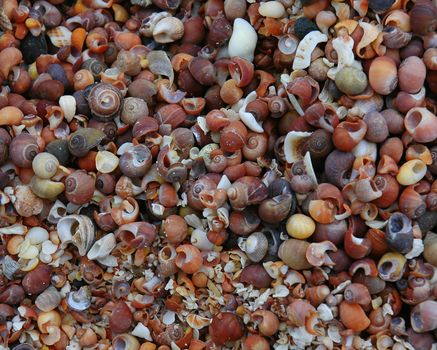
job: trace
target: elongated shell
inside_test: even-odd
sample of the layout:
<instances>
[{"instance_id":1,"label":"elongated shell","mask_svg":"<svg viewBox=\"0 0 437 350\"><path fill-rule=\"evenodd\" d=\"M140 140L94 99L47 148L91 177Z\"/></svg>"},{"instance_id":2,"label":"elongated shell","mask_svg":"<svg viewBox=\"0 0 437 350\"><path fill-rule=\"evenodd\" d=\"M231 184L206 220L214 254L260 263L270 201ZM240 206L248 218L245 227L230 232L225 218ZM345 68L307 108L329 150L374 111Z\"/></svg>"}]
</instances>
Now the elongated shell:
<instances>
[{"instance_id":1,"label":"elongated shell","mask_svg":"<svg viewBox=\"0 0 437 350\"><path fill-rule=\"evenodd\" d=\"M88 259L92 260L96 260L100 258L103 258L109 255L116 245L116 241L115 237L113 233L109 233L94 243L87 255Z\"/></svg>"},{"instance_id":2,"label":"elongated shell","mask_svg":"<svg viewBox=\"0 0 437 350\"><path fill-rule=\"evenodd\" d=\"M253 61L254 57L254 53L257 42L258 37L256 32L249 22L241 18L237 18L234 22L232 35L229 42L228 51L230 57L238 56L246 59L251 62Z\"/></svg>"},{"instance_id":3,"label":"elongated shell","mask_svg":"<svg viewBox=\"0 0 437 350\"><path fill-rule=\"evenodd\" d=\"M57 227L58 235L61 241L61 248L64 248L70 243L74 244L78 249L80 255L85 256L91 247L94 241L95 237L95 229L91 219L86 216L73 214L62 218L58 221Z\"/></svg>"},{"instance_id":4,"label":"elongated shell","mask_svg":"<svg viewBox=\"0 0 437 350\"><path fill-rule=\"evenodd\" d=\"M328 37L324 34L319 31L312 31L305 36L299 43L293 63L293 70L302 69L308 68L311 62L311 55L315 48L319 43L328 41Z\"/></svg>"}]
</instances>

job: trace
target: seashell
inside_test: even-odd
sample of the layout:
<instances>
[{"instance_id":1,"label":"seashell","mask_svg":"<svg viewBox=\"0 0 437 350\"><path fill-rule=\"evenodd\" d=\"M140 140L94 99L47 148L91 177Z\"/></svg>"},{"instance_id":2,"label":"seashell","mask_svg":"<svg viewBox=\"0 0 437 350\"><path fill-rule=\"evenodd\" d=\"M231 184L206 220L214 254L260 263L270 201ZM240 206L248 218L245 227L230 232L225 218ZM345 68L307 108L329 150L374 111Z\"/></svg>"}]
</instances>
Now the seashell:
<instances>
[{"instance_id":1,"label":"seashell","mask_svg":"<svg viewBox=\"0 0 437 350\"><path fill-rule=\"evenodd\" d=\"M275 18L281 18L285 15L285 11L284 7L282 3L278 1L266 1L268 2L261 3L258 9L258 11L261 16Z\"/></svg>"},{"instance_id":2,"label":"seashell","mask_svg":"<svg viewBox=\"0 0 437 350\"><path fill-rule=\"evenodd\" d=\"M35 300L35 304L38 308L39 309L44 312L48 312L53 310L58 307L61 301L61 295L58 291L54 286L50 286L41 294L37 296Z\"/></svg>"},{"instance_id":3,"label":"seashell","mask_svg":"<svg viewBox=\"0 0 437 350\"><path fill-rule=\"evenodd\" d=\"M344 301L340 303L339 308L340 319L343 324L347 329L351 329L355 332L361 332L368 328L370 324L370 320L369 319L360 305L355 303L349 303Z\"/></svg>"},{"instance_id":4,"label":"seashell","mask_svg":"<svg viewBox=\"0 0 437 350\"><path fill-rule=\"evenodd\" d=\"M391 49L399 49L404 47L408 45L412 38L412 34L408 32L405 32L399 28L395 26L386 26L383 30L383 42L387 47Z\"/></svg>"},{"instance_id":5,"label":"seashell","mask_svg":"<svg viewBox=\"0 0 437 350\"><path fill-rule=\"evenodd\" d=\"M209 251L213 249L214 245L208 238L207 233L207 232L202 229L201 229L196 228L191 234L191 236L190 241L192 245L200 250L205 251Z\"/></svg>"},{"instance_id":6,"label":"seashell","mask_svg":"<svg viewBox=\"0 0 437 350\"><path fill-rule=\"evenodd\" d=\"M338 70L335 76L335 83L339 90L349 95L358 95L363 92L366 88L368 83L366 74L362 71L354 67L345 67Z\"/></svg>"},{"instance_id":7,"label":"seashell","mask_svg":"<svg viewBox=\"0 0 437 350\"><path fill-rule=\"evenodd\" d=\"M68 46L71 45L71 40L72 32L67 28L63 26L58 26L47 31L47 35L49 36L50 40L54 46L60 48L64 46Z\"/></svg>"},{"instance_id":8,"label":"seashell","mask_svg":"<svg viewBox=\"0 0 437 350\"><path fill-rule=\"evenodd\" d=\"M342 150L340 151L351 152L354 147L358 145L360 141L364 138L367 132L367 124L361 119L356 119L354 120L346 121L342 122L334 129L333 138L333 142L337 149Z\"/></svg>"},{"instance_id":9,"label":"seashell","mask_svg":"<svg viewBox=\"0 0 437 350\"><path fill-rule=\"evenodd\" d=\"M436 6L432 2L422 1L417 1L413 7L410 13L410 17L411 29L414 34L421 35L426 35L427 33L435 31L437 24L437 10Z\"/></svg>"},{"instance_id":10,"label":"seashell","mask_svg":"<svg viewBox=\"0 0 437 350\"><path fill-rule=\"evenodd\" d=\"M55 156L47 152L43 152L36 155L32 162L32 168L36 176L44 179L48 179L54 176L58 169L59 165L59 161Z\"/></svg>"},{"instance_id":11,"label":"seashell","mask_svg":"<svg viewBox=\"0 0 437 350\"><path fill-rule=\"evenodd\" d=\"M396 179L401 185L406 186L415 184L421 180L425 176L427 168L425 163L422 160L416 159L412 160L409 160L401 166L397 175Z\"/></svg>"},{"instance_id":12,"label":"seashell","mask_svg":"<svg viewBox=\"0 0 437 350\"><path fill-rule=\"evenodd\" d=\"M312 265L309 263L305 255L310 243L303 240L293 239L288 239L281 244L278 251L278 257L286 264L293 269L298 270L310 269Z\"/></svg>"},{"instance_id":13,"label":"seashell","mask_svg":"<svg viewBox=\"0 0 437 350\"><path fill-rule=\"evenodd\" d=\"M123 103L123 97L121 91L115 87L109 84L101 82L93 86L89 93L88 98L89 105L92 115L101 121L106 121L111 120L118 116L121 110Z\"/></svg>"},{"instance_id":14,"label":"seashell","mask_svg":"<svg viewBox=\"0 0 437 350\"><path fill-rule=\"evenodd\" d=\"M24 116L23 112L18 108L13 106L7 106L5 107L0 109L0 125L4 126L5 125L10 125L8 126L16 125L20 125Z\"/></svg>"},{"instance_id":15,"label":"seashell","mask_svg":"<svg viewBox=\"0 0 437 350\"><path fill-rule=\"evenodd\" d=\"M59 105L64 113L64 118L68 121L66 122L71 122L76 113L76 100L73 96L67 95L65 95L60 97L59 101Z\"/></svg>"},{"instance_id":16,"label":"seashell","mask_svg":"<svg viewBox=\"0 0 437 350\"><path fill-rule=\"evenodd\" d=\"M48 199L53 199L63 192L66 186L61 182L57 182L46 179L43 179L33 175L30 185L32 192L36 195L41 198Z\"/></svg>"},{"instance_id":17,"label":"seashell","mask_svg":"<svg viewBox=\"0 0 437 350\"><path fill-rule=\"evenodd\" d=\"M182 38L184 34L184 26L181 20L175 17L166 17L157 22L153 30L153 37L156 42L161 43L168 43L176 41Z\"/></svg>"},{"instance_id":18,"label":"seashell","mask_svg":"<svg viewBox=\"0 0 437 350\"><path fill-rule=\"evenodd\" d=\"M301 152L303 148L304 140L311 136L311 132L306 132L290 131L286 136L284 142L284 153L287 163L295 163L303 158Z\"/></svg>"},{"instance_id":19,"label":"seashell","mask_svg":"<svg viewBox=\"0 0 437 350\"><path fill-rule=\"evenodd\" d=\"M90 286L82 286L76 291L72 291L68 293L67 302L69 308L75 311L83 311L88 309L91 305L91 291L89 287Z\"/></svg>"},{"instance_id":20,"label":"seashell","mask_svg":"<svg viewBox=\"0 0 437 350\"><path fill-rule=\"evenodd\" d=\"M293 61L293 70L309 68L311 61L311 55L314 50L319 43L328 41L328 37L324 34L318 31L312 31L306 35L300 42L296 51L295 57Z\"/></svg>"},{"instance_id":21,"label":"seashell","mask_svg":"<svg viewBox=\"0 0 437 350\"><path fill-rule=\"evenodd\" d=\"M327 253L329 251L337 252L336 246L332 242L328 241L317 243L311 243L308 247L306 253L306 257L309 263L314 266L324 266L322 265L330 266L334 266L335 264L331 259Z\"/></svg>"},{"instance_id":22,"label":"seashell","mask_svg":"<svg viewBox=\"0 0 437 350\"><path fill-rule=\"evenodd\" d=\"M37 215L41 213L43 209L44 205L43 201L34 194L29 186L23 185L17 185L14 190L15 201L13 203L15 209L20 216L26 217L30 217L33 215Z\"/></svg>"},{"instance_id":23,"label":"seashell","mask_svg":"<svg viewBox=\"0 0 437 350\"><path fill-rule=\"evenodd\" d=\"M354 190L358 200L365 203L370 202L379 198L382 196L382 193L378 188L375 183L372 179L367 178L365 179L359 179L355 184Z\"/></svg>"},{"instance_id":24,"label":"seashell","mask_svg":"<svg viewBox=\"0 0 437 350\"><path fill-rule=\"evenodd\" d=\"M106 173L111 173L118 167L119 163L119 158L115 155L112 153L108 151L98 151L95 159L96 165L96 169L101 173L108 174Z\"/></svg>"},{"instance_id":25,"label":"seashell","mask_svg":"<svg viewBox=\"0 0 437 350\"><path fill-rule=\"evenodd\" d=\"M19 65L23 59L23 55L22 55L21 51L14 47L9 47L0 51L0 58L1 62L5 62L4 63L0 69L0 72L4 78L8 77L8 76L10 72L13 67Z\"/></svg>"},{"instance_id":26,"label":"seashell","mask_svg":"<svg viewBox=\"0 0 437 350\"><path fill-rule=\"evenodd\" d=\"M251 264L253 265L246 266L241 272L239 279L240 282L247 284L252 285L256 288L268 288L272 282L272 278L268 274L262 264Z\"/></svg>"},{"instance_id":27,"label":"seashell","mask_svg":"<svg viewBox=\"0 0 437 350\"><path fill-rule=\"evenodd\" d=\"M243 240L240 247L247 255L251 261L255 262L259 262L264 258L267 253L268 249L268 240L265 235L261 232L253 232L248 238Z\"/></svg>"},{"instance_id":28,"label":"seashell","mask_svg":"<svg viewBox=\"0 0 437 350\"><path fill-rule=\"evenodd\" d=\"M319 223L325 224L329 224L334 222L336 214L337 214L337 210L335 206L331 201L325 200L311 200L309 204L308 211L312 218Z\"/></svg>"},{"instance_id":29,"label":"seashell","mask_svg":"<svg viewBox=\"0 0 437 350\"><path fill-rule=\"evenodd\" d=\"M131 248L142 248L146 246L150 247L156 237L156 227L148 222L133 222L126 224L120 226L115 233L116 238L120 240L124 246Z\"/></svg>"},{"instance_id":30,"label":"seashell","mask_svg":"<svg viewBox=\"0 0 437 350\"><path fill-rule=\"evenodd\" d=\"M95 236L95 229L91 219L83 215L77 215L75 214L66 216L60 219L57 224L57 230L59 238L61 242L61 248L65 249L64 248L70 243L74 244L78 249L80 255L85 256L91 247L94 242Z\"/></svg>"},{"instance_id":31,"label":"seashell","mask_svg":"<svg viewBox=\"0 0 437 350\"><path fill-rule=\"evenodd\" d=\"M228 48L228 52L230 57L234 57L238 56L243 58L253 63L254 53L258 38L257 34L255 30L250 23L245 20L241 18L236 18L233 24L233 29L232 34L229 41Z\"/></svg>"},{"instance_id":32,"label":"seashell","mask_svg":"<svg viewBox=\"0 0 437 350\"><path fill-rule=\"evenodd\" d=\"M104 236L100 239L95 242L94 243L90 249L87 254L88 259L93 260L99 260L99 259L107 257L115 247L116 246L116 242L115 237L113 233L109 233Z\"/></svg>"},{"instance_id":33,"label":"seashell","mask_svg":"<svg viewBox=\"0 0 437 350\"><path fill-rule=\"evenodd\" d=\"M410 56L403 61L399 67L399 73L398 71L399 79L399 85L400 89L411 94L417 93L423 86L425 80L426 74L426 67L422 59L418 57L414 56Z\"/></svg>"},{"instance_id":34,"label":"seashell","mask_svg":"<svg viewBox=\"0 0 437 350\"><path fill-rule=\"evenodd\" d=\"M395 252L388 252L382 256L378 263L378 275L382 280L391 282L395 282L401 279L405 271L406 267L406 258L402 254Z\"/></svg>"},{"instance_id":35,"label":"seashell","mask_svg":"<svg viewBox=\"0 0 437 350\"><path fill-rule=\"evenodd\" d=\"M395 62L387 56L382 56L374 59L370 65L369 74L369 83L374 91L381 95L387 95L394 91L398 83L398 74Z\"/></svg>"},{"instance_id":36,"label":"seashell","mask_svg":"<svg viewBox=\"0 0 437 350\"><path fill-rule=\"evenodd\" d=\"M374 57L376 53L374 51L370 44L376 40L381 33L379 29L373 24L362 21L360 20L359 25L364 31L362 36L355 49L356 53L360 58L364 59L364 58L368 59Z\"/></svg>"},{"instance_id":37,"label":"seashell","mask_svg":"<svg viewBox=\"0 0 437 350\"><path fill-rule=\"evenodd\" d=\"M398 202L400 211L406 215L411 219L415 219L421 216L425 213L426 209L426 204L424 200L419 193L417 193L414 186L409 186L404 189L399 198Z\"/></svg>"},{"instance_id":38,"label":"seashell","mask_svg":"<svg viewBox=\"0 0 437 350\"><path fill-rule=\"evenodd\" d=\"M413 231L411 221L405 214L398 212L394 212L390 217L387 224L385 233L385 237L388 244L391 248L399 252L404 254L409 252L413 247Z\"/></svg>"},{"instance_id":39,"label":"seashell","mask_svg":"<svg viewBox=\"0 0 437 350\"><path fill-rule=\"evenodd\" d=\"M415 107L408 111L404 119L404 123L405 127L408 132L416 142L425 143L434 141L437 137L437 117L432 113L425 108L419 107Z\"/></svg>"},{"instance_id":40,"label":"seashell","mask_svg":"<svg viewBox=\"0 0 437 350\"><path fill-rule=\"evenodd\" d=\"M354 55L353 51L354 41L349 35L343 35L345 36L340 36L332 40L332 44L337 54L337 72L341 70L346 67L353 66L354 62Z\"/></svg>"},{"instance_id":41,"label":"seashell","mask_svg":"<svg viewBox=\"0 0 437 350\"><path fill-rule=\"evenodd\" d=\"M243 123L252 131L260 133L264 131L262 127L255 117L254 114L246 111L247 107L248 104L256 99L257 95L255 91L249 94L246 97L243 102L243 106L240 108L239 113L240 118Z\"/></svg>"},{"instance_id":42,"label":"seashell","mask_svg":"<svg viewBox=\"0 0 437 350\"><path fill-rule=\"evenodd\" d=\"M184 244L176 247L177 256L175 262L176 266L186 273L191 274L199 270L202 265L203 260L199 249L189 244Z\"/></svg>"},{"instance_id":43,"label":"seashell","mask_svg":"<svg viewBox=\"0 0 437 350\"><path fill-rule=\"evenodd\" d=\"M127 350L137 350L140 348L140 344L136 337L132 335L128 334L119 334L113 338L112 342L114 349ZM139 2L144 0L133 0L132 3Z\"/></svg>"}]
</instances>

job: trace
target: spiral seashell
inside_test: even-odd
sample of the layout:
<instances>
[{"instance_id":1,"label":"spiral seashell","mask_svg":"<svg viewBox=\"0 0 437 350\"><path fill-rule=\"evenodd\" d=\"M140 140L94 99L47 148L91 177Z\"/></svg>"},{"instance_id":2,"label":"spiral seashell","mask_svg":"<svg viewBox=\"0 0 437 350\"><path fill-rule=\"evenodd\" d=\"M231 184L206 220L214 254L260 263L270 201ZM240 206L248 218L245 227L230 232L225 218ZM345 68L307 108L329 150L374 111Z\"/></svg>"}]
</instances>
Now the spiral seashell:
<instances>
[{"instance_id":1,"label":"spiral seashell","mask_svg":"<svg viewBox=\"0 0 437 350\"><path fill-rule=\"evenodd\" d=\"M84 170L77 170L67 176L65 180L65 194L68 200L72 203L80 205L90 201L93 195L95 188L95 180L92 176L87 174Z\"/></svg>"},{"instance_id":2,"label":"spiral seashell","mask_svg":"<svg viewBox=\"0 0 437 350\"><path fill-rule=\"evenodd\" d=\"M159 263L158 268L159 274L165 277L170 276L176 273L178 269L178 268L175 263L175 261L177 254L175 248L171 245L166 245L159 251L158 256L158 261Z\"/></svg>"},{"instance_id":3,"label":"spiral seashell","mask_svg":"<svg viewBox=\"0 0 437 350\"><path fill-rule=\"evenodd\" d=\"M413 159L415 160L410 160L403 164L400 168L398 173L396 177L397 181L402 185L406 186L415 184L421 180L425 176L427 167L423 161L418 159Z\"/></svg>"},{"instance_id":4,"label":"spiral seashell","mask_svg":"<svg viewBox=\"0 0 437 350\"><path fill-rule=\"evenodd\" d=\"M424 200L420 194L415 191L415 186L409 186L405 188L399 197L398 202L399 200L399 210L411 219L415 219L421 216L425 213L426 209L426 204Z\"/></svg>"},{"instance_id":5,"label":"spiral seashell","mask_svg":"<svg viewBox=\"0 0 437 350\"><path fill-rule=\"evenodd\" d=\"M89 308L91 304L91 292L89 287L87 286L83 286L77 291L73 291L68 294L67 303L69 307L73 310L78 311L83 311Z\"/></svg>"},{"instance_id":6,"label":"spiral seashell","mask_svg":"<svg viewBox=\"0 0 437 350\"><path fill-rule=\"evenodd\" d=\"M160 20L155 26L152 33L154 40L159 43L170 43L178 40L182 38L184 34L184 26L181 20L175 17L165 17Z\"/></svg>"},{"instance_id":7,"label":"spiral seashell","mask_svg":"<svg viewBox=\"0 0 437 350\"><path fill-rule=\"evenodd\" d=\"M133 125L139 120L143 117L147 117L149 112L147 104L144 100L134 97L129 97L124 99L120 119L125 123L129 125Z\"/></svg>"},{"instance_id":8,"label":"spiral seashell","mask_svg":"<svg viewBox=\"0 0 437 350\"><path fill-rule=\"evenodd\" d=\"M244 241L243 246L244 247L243 251L245 251L250 260L254 262L259 262L264 258L267 253L268 247L268 241L265 235L261 232L254 232Z\"/></svg>"},{"instance_id":9,"label":"spiral seashell","mask_svg":"<svg viewBox=\"0 0 437 350\"><path fill-rule=\"evenodd\" d=\"M409 252L413 247L413 231L410 219L406 215L402 213L396 212L391 215L388 221L386 228L385 235L387 242L391 248L399 252L404 254Z\"/></svg>"},{"instance_id":10,"label":"spiral seashell","mask_svg":"<svg viewBox=\"0 0 437 350\"><path fill-rule=\"evenodd\" d=\"M412 38L412 34L408 32L405 32L399 28L395 26L386 26L383 30L383 41L384 45L391 49L399 49L404 47L408 45Z\"/></svg>"},{"instance_id":11,"label":"spiral seashell","mask_svg":"<svg viewBox=\"0 0 437 350\"><path fill-rule=\"evenodd\" d=\"M17 166L21 168L31 168L33 160L39 152L39 148L35 137L26 133L22 133L14 138L13 138L9 146L9 152L12 162Z\"/></svg>"},{"instance_id":12,"label":"spiral seashell","mask_svg":"<svg viewBox=\"0 0 437 350\"><path fill-rule=\"evenodd\" d=\"M106 136L104 132L97 129L91 128L82 128L71 134L70 138L68 142L68 148L72 155L78 157L82 157L86 155L90 150L98 145Z\"/></svg>"},{"instance_id":13,"label":"spiral seashell","mask_svg":"<svg viewBox=\"0 0 437 350\"><path fill-rule=\"evenodd\" d=\"M184 244L176 247L177 256L175 262L176 266L186 273L191 274L199 270L202 265L203 260L199 249L192 245L188 244Z\"/></svg>"},{"instance_id":14,"label":"spiral seashell","mask_svg":"<svg viewBox=\"0 0 437 350\"><path fill-rule=\"evenodd\" d=\"M95 229L93 224L91 220L87 216L74 214L74 215L65 216L58 221L57 226L57 230L59 238L61 242L61 247L64 248L70 243L71 243L77 247L80 255L85 256L91 247L94 241L95 235Z\"/></svg>"},{"instance_id":15,"label":"spiral seashell","mask_svg":"<svg viewBox=\"0 0 437 350\"><path fill-rule=\"evenodd\" d=\"M36 155L32 162L32 168L36 176L44 179L48 179L54 176L56 173L60 164L57 158L53 155L47 152L43 152Z\"/></svg>"},{"instance_id":16,"label":"spiral seashell","mask_svg":"<svg viewBox=\"0 0 437 350\"><path fill-rule=\"evenodd\" d=\"M142 248L146 246L150 246L153 242L156 236L156 227L150 223L144 222L135 222L126 224L120 226L115 233L117 239L121 240L122 244L127 247L138 248Z\"/></svg>"},{"instance_id":17,"label":"spiral seashell","mask_svg":"<svg viewBox=\"0 0 437 350\"><path fill-rule=\"evenodd\" d=\"M123 97L120 90L107 83L99 83L92 88L89 94L88 99L90 109L93 116L102 121L111 120L118 116L121 110L123 102Z\"/></svg>"}]
</instances>

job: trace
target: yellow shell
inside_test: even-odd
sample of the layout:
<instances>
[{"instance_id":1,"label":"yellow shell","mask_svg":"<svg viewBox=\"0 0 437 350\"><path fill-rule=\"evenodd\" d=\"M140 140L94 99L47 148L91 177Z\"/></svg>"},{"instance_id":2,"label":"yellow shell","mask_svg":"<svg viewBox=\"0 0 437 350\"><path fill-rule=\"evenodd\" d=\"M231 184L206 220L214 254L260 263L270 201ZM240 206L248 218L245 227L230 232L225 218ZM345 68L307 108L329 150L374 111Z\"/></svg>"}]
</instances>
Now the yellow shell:
<instances>
[{"instance_id":1,"label":"yellow shell","mask_svg":"<svg viewBox=\"0 0 437 350\"><path fill-rule=\"evenodd\" d=\"M408 161L401 166L397 175L396 178L399 183L404 186L407 186L415 184L421 180L425 176L427 169L426 164L422 160L416 159Z\"/></svg>"},{"instance_id":2,"label":"yellow shell","mask_svg":"<svg viewBox=\"0 0 437 350\"><path fill-rule=\"evenodd\" d=\"M305 239L309 237L314 233L315 229L315 223L313 219L305 215L301 214L294 214L287 220L286 227L287 232L291 237L299 239Z\"/></svg>"}]
</instances>

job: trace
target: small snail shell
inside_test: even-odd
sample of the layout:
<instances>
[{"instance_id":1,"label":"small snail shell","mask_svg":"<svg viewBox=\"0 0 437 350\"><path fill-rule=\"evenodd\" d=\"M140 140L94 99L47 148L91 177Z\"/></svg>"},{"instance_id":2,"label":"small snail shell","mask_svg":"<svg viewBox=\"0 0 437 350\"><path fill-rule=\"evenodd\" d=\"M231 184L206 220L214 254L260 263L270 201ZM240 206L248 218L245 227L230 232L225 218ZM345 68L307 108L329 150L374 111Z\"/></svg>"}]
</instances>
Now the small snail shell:
<instances>
[{"instance_id":1,"label":"small snail shell","mask_svg":"<svg viewBox=\"0 0 437 350\"><path fill-rule=\"evenodd\" d=\"M123 97L120 90L109 84L105 83L99 83L91 89L88 98L89 106L92 114L97 118L102 121L112 120L114 118L119 114L122 107Z\"/></svg>"},{"instance_id":2,"label":"small snail shell","mask_svg":"<svg viewBox=\"0 0 437 350\"><path fill-rule=\"evenodd\" d=\"M268 247L268 241L265 235L261 232L254 232L246 239L245 244L245 248L244 250L251 261L258 262L262 260L267 253Z\"/></svg>"},{"instance_id":3,"label":"small snail shell","mask_svg":"<svg viewBox=\"0 0 437 350\"><path fill-rule=\"evenodd\" d=\"M153 31L153 37L156 42L165 44L166 43L170 43L181 39L184 34L184 26L181 20L175 17L167 17L160 20L156 25Z\"/></svg>"},{"instance_id":4,"label":"small snail shell","mask_svg":"<svg viewBox=\"0 0 437 350\"><path fill-rule=\"evenodd\" d=\"M391 58L387 56L382 56L374 59L370 65L369 74L369 83L372 88L376 92L381 95L387 95L394 91L398 83L398 74L395 62Z\"/></svg>"},{"instance_id":5,"label":"small snail shell","mask_svg":"<svg viewBox=\"0 0 437 350\"><path fill-rule=\"evenodd\" d=\"M104 132L100 130L92 128L82 128L71 134L70 138L68 142L68 148L71 153L72 154L77 157L82 157L86 155L89 151L100 143L106 136Z\"/></svg>"},{"instance_id":6,"label":"small snail shell","mask_svg":"<svg viewBox=\"0 0 437 350\"><path fill-rule=\"evenodd\" d=\"M425 176L427 169L426 164L422 161L418 159L414 159L406 162L400 168L396 178L399 183L404 186L412 185L418 182Z\"/></svg>"},{"instance_id":7,"label":"small snail shell","mask_svg":"<svg viewBox=\"0 0 437 350\"><path fill-rule=\"evenodd\" d=\"M53 155L47 152L43 152L36 155L32 162L32 167L35 174L41 178L48 179L55 175L57 171L60 164L57 158Z\"/></svg>"},{"instance_id":8,"label":"small snail shell","mask_svg":"<svg viewBox=\"0 0 437 350\"><path fill-rule=\"evenodd\" d=\"M314 233L315 229L315 222L309 217L305 215L301 214L293 214L287 221L286 225L287 233L294 238L301 239L305 239L309 237Z\"/></svg>"},{"instance_id":9,"label":"small snail shell","mask_svg":"<svg viewBox=\"0 0 437 350\"><path fill-rule=\"evenodd\" d=\"M13 163L17 166L21 168L29 168L32 166L32 162L35 157L39 152L39 148L35 137L26 133L22 133L14 138L13 138L9 146L9 151L10 157Z\"/></svg>"},{"instance_id":10,"label":"small snail shell","mask_svg":"<svg viewBox=\"0 0 437 350\"><path fill-rule=\"evenodd\" d=\"M65 188L64 184L61 182L55 182L47 179L43 179L33 175L31 182L31 186L32 192L34 192L38 197L48 199L53 199L63 192Z\"/></svg>"},{"instance_id":11,"label":"small snail shell","mask_svg":"<svg viewBox=\"0 0 437 350\"><path fill-rule=\"evenodd\" d=\"M84 170L77 170L72 173L66 177L65 182L65 192L67 199L71 202L75 204L83 204L90 201L93 195L95 188L95 180L92 176L87 174Z\"/></svg>"},{"instance_id":12,"label":"small snail shell","mask_svg":"<svg viewBox=\"0 0 437 350\"><path fill-rule=\"evenodd\" d=\"M302 270L311 268L312 266L308 261L306 257L306 252L310 244L310 243L303 240L293 239L289 239L283 242L279 248L278 253L278 257L286 264L293 269L298 270Z\"/></svg>"},{"instance_id":13,"label":"small snail shell","mask_svg":"<svg viewBox=\"0 0 437 350\"><path fill-rule=\"evenodd\" d=\"M401 90L412 94L417 93L423 86L425 80L426 74L426 67L422 59L418 57L414 56L410 56L403 61L399 67L399 86Z\"/></svg>"}]
</instances>

